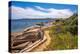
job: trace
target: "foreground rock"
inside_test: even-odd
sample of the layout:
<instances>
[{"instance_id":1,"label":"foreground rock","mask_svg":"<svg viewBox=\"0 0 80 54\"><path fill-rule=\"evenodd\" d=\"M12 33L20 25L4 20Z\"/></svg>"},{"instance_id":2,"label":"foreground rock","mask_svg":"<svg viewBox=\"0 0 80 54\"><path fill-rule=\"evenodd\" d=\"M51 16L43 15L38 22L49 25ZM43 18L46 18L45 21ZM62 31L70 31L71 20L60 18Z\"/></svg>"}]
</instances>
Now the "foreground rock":
<instances>
[{"instance_id":1,"label":"foreground rock","mask_svg":"<svg viewBox=\"0 0 80 54\"><path fill-rule=\"evenodd\" d=\"M20 33L16 34L18 33L15 34L15 33L11 35L11 48L12 52L18 52L27 46L28 46L32 44L36 41L40 39L38 32L39 34L39 28L35 29L37 28L33 29L23 32L19 34Z\"/></svg>"}]
</instances>

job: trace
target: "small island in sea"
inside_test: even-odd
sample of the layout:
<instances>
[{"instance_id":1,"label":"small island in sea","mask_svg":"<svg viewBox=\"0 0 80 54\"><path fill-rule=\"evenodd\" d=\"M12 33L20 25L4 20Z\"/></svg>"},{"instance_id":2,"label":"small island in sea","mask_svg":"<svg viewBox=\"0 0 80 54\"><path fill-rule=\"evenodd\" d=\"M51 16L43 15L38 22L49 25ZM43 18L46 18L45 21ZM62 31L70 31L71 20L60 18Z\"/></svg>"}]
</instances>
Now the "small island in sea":
<instances>
[{"instance_id":1,"label":"small island in sea","mask_svg":"<svg viewBox=\"0 0 80 54\"><path fill-rule=\"evenodd\" d=\"M9 20L9 52L14 53L32 52L45 51L63 50L77 49L78 47L78 20L77 7L78 9L77 5L73 5L61 4L43 3L29 2L12 1L11 1L9 3L9 17L10 15Z\"/></svg>"}]
</instances>

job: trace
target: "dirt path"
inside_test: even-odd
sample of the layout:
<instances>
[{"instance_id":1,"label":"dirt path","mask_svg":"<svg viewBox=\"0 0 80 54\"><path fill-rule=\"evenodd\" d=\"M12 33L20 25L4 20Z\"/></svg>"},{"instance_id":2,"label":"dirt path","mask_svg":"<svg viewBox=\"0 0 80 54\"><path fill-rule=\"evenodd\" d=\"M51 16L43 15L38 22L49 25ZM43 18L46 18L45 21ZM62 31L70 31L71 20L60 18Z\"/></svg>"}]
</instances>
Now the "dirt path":
<instances>
[{"instance_id":1,"label":"dirt path","mask_svg":"<svg viewBox=\"0 0 80 54\"><path fill-rule=\"evenodd\" d=\"M50 44L51 40L50 36L49 35L49 31L44 31L45 34L43 35L46 36L47 40L48 41L46 41L37 47L32 50L33 52L36 51L43 51L46 47L47 46Z\"/></svg>"}]
</instances>

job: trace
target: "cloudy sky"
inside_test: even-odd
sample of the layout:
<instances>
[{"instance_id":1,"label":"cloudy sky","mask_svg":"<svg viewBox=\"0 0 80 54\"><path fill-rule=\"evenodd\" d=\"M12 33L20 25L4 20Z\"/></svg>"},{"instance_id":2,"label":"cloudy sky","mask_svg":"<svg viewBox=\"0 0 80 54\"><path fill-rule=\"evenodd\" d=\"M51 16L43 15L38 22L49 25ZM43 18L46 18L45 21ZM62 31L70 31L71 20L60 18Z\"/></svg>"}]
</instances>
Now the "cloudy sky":
<instances>
[{"instance_id":1,"label":"cloudy sky","mask_svg":"<svg viewBox=\"0 0 80 54\"><path fill-rule=\"evenodd\" d=\"M67 18L71 16L75 13L77 12L77 8L79 8L75 5L71 5L59 4L43 3L39 3L27 2L16 2L18 1L14 2L14 1L9 4L12 4L8 7L11 8L11 19L16 19L29 18Z\"/></svg>"}]
</instances>

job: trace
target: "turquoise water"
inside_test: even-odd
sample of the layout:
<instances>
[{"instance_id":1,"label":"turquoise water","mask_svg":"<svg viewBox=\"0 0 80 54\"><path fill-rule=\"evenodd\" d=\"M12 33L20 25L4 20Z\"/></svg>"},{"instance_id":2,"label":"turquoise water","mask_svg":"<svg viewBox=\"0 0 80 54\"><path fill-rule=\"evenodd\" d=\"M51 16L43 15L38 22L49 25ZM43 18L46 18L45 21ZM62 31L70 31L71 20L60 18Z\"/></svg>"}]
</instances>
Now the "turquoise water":
<instances>
[{"instance_id":1,"label":"turquoise water","mask_svg":"<svg viewBox=\"0 0 80 54\"><path fill-rule=\"evenodd\" d=\"M11 32L17 32L22 31L26 28L33 26L35 26L37 23L42 22L46 23L52 20L48 19L17 19L15 20L11 20Z\"/></svg>"}]
</instances>

